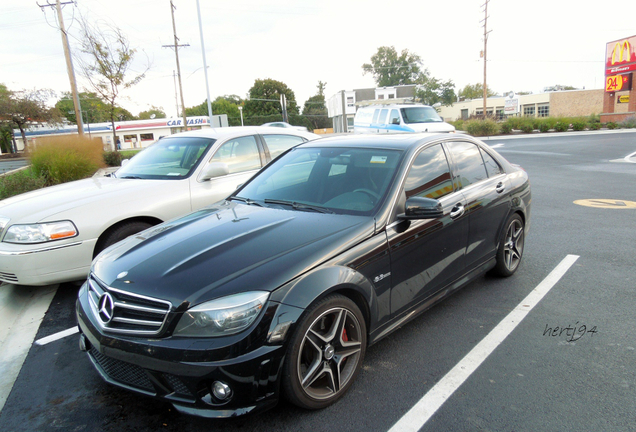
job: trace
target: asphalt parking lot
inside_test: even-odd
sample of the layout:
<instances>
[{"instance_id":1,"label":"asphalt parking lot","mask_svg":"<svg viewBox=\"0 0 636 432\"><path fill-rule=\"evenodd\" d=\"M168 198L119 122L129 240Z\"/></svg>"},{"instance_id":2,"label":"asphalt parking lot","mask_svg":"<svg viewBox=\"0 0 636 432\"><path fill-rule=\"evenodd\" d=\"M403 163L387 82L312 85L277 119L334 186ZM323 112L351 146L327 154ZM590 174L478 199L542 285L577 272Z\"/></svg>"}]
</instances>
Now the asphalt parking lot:
<instances>
[{"instance_id":1,"label":"asphalt parking lot","mask_svg":"<svg viewBox=\"0 0 636 432\"><path fill-rule=\"evenodd\" d=\"M636 278L634 271L636 248L636 209L629 204L636 201L636 151L636 132L538 135L533 137L497 138L486 141L510 161L520 165L530 174L533 194L532 218L522 266L515 276L505 280L484 276L367 350L363 371L349 393L335 405L319 412L306 412L284 402L264 414L228 420L206 420L179 414L168 404L134 394L104 383L77 345L77 335L71 335L42 344L26 342L28 353L0 413L0 431L42 430L167 431L204 429L253 431L402 430L441 431L629 431L636 423L636 336L633 330L636 301ZM32 339L36 341L75 327L74 302L78 286L64 283L53 292L54 287L30 289L31 296L51 294L52 301ZM483 353L478 363L470 354L494 333L503 335ZM497 332L513 311L523 311L523 315L513 315L514 326L507 335ZM542 286L544 296L531 306L528 295ZM564 260L568 265L558 277L548 277ZM0 347L4 347L11 332L0 333ZM422 400L423 409L410 416L406 414ZM2 285L3 294L14 287ZM432 405L440 408L425 414ZM466 377L466 367L475 370ZM450 380L449 387L439 386Z\"/></svg>"}]
</instances>

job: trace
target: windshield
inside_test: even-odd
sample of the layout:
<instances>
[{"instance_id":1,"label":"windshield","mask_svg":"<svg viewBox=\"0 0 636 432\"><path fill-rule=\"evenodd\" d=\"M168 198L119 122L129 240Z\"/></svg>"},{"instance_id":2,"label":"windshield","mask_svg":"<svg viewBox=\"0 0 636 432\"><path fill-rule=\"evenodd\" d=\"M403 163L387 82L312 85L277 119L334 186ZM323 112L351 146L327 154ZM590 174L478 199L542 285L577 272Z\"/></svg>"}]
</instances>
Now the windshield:
<instances>
[{"instance_id":1,"label":"windshield","mask_svg":"<svg viewBox=\"0 0 636 432\"><path fill-rule=\"evenodd\" d=\"M116 172L116 178L166 179L180 179L189 177L198 165L202 158L213 145L216 140L208 138L177 137L173 138L164 138L137 154L124 166Z\"/></svg>"},{"instance_id":2,"label":"windshield","mask_svg":"<svg viewBox=\"0 0 636 432\"><path fill-rule=\"evenodd\" d=\"M236 193L235 199L251 204L305 211L317 211L329 213L369 215L380 206L395 175L402 152L395 150L360 148L295 148L275 161L258 175L243 188Z\"/></svg>"},{"instance_id":3,"label":"windshield","mask_svg":"<svg viewBox=\"0 0 636 432\"><path fill-rule=\"evenodd\" d=\"M402 108L401 111L404 122L408 124L417 123L444 122L437 113L435 109L431 107L409 107L407 108Z\"/></svg>"}]
</instances>

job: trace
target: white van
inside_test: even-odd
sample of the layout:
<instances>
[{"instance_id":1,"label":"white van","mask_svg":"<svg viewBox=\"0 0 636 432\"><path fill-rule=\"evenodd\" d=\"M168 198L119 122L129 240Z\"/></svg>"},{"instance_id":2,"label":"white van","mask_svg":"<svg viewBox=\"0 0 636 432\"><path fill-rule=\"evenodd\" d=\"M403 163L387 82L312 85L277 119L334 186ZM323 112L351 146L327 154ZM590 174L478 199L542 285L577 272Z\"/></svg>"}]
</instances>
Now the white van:
<instances>
[{"instance_id":1,"label":"white van","mask_svg":"<svg viewBox=\"0 0 636 432\"><path fill-rule=\"evenodd\" d=\"M412 105L380 105L368 106L359 108L355 115L354 124L354 133L358 134L379 133L400 133L421 132L450 133L455 132L455 127L442 120L433 107L422 105L410 104Z\"/></svg>"}]
</instances>

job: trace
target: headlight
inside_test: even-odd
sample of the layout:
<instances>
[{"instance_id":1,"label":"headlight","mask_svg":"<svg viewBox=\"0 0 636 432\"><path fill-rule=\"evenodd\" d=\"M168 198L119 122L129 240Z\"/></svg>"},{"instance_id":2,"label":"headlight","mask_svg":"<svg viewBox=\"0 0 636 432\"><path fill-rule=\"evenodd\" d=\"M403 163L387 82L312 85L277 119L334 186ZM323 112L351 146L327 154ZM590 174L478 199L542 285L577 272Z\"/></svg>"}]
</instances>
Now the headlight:
<instances>
[{"instance_id":1,"label":"headlight","mask_svg":"<svg viewBox=\"0 0 636 432\"><path fill-rule=\"evenodd\" d=\"M70 221L55 222L36 224L12 225L7 231L3 241L9 243L41 243L74 237L78 235L78 231L74 224Z\"/></svg>"},{"instance_id":2,"label":"headlight","mask_svg":"<svg viewBox=\"0 0 636 432\"><path fill-rule=\"evenodd\" d=\"M270 293L259 291L251 291L224 297L201 304L190 309L182 316L175 330L174 335L193 337L218 337L238 333L251 325L259 315Z\"/></svg>"}]
</instances>

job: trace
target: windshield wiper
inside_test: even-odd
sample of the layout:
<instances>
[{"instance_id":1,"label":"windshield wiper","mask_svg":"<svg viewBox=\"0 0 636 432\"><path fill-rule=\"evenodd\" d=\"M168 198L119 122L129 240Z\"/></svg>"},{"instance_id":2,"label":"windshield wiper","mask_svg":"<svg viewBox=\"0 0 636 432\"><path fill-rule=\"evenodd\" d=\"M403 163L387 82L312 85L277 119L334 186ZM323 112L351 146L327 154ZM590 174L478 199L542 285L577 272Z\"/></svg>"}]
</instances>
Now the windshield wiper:
<instances>
[{"instance_id":1,"label":"windshield wiper","mask_svg":"<svg viewBox=\"0 0 636 432\"><path fill-rule=\"evenodd\" d=\"M265 199L263 203L270 204L287 205L291 207L296 210L308 210L317 212L322 213L333 214L333 211L323 207L305 204L292 201L281 200L269 199Z\"/></svg>"},{"instance_id":2,"label":"windshield wiper","mask_svg":"<svg viewBox=\"0 0 636 432\"><path fill-rule=\"evenodd\" d=\"M135 176L121 176L123 177L118 177L116 178L125 179L142 179L141 177Z\"/></svg>"},{"instance_id":3,"label":"windshield wiper","mask_svg":"<svg viewBox=\"0 0 636 432\"><path fill-rule=\"evenodd\" d=\"M227 199L230 200L236 200L244 203L250 205L255 205L261 207L263 207L262 204L256 201L252 200L251 199L237 196L231 196Z\"/></svg>"}]
</instances>

